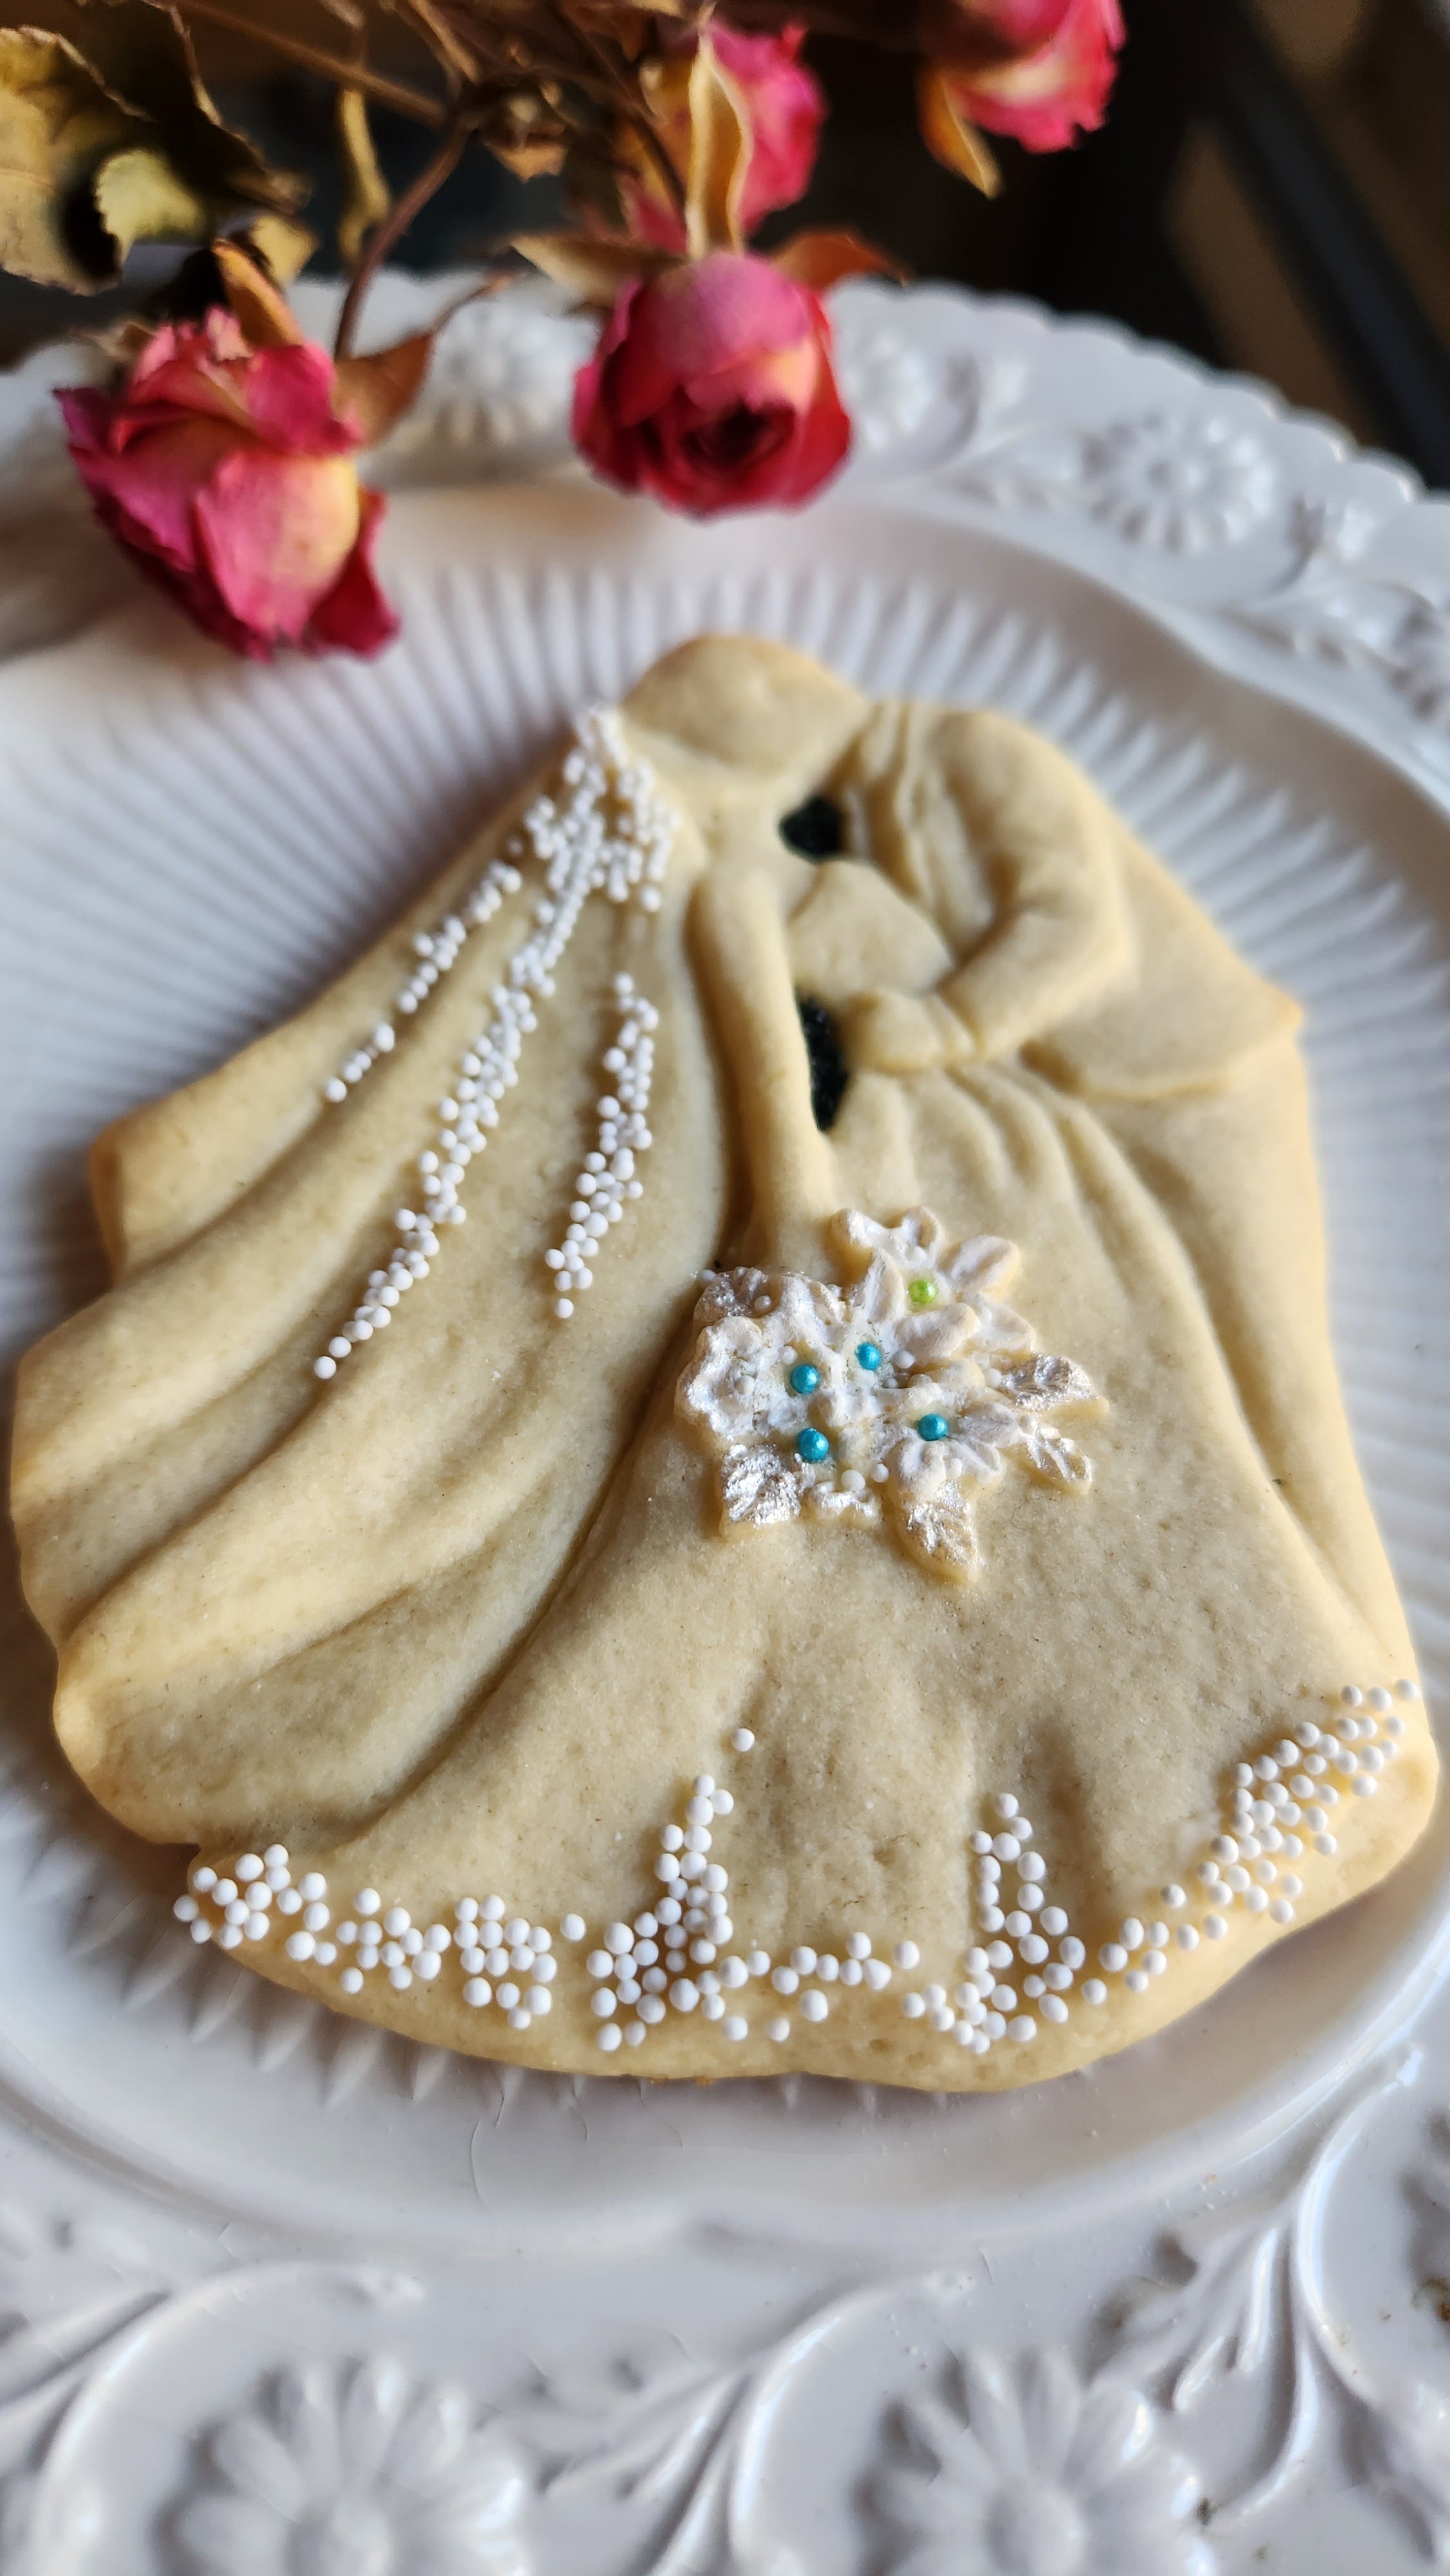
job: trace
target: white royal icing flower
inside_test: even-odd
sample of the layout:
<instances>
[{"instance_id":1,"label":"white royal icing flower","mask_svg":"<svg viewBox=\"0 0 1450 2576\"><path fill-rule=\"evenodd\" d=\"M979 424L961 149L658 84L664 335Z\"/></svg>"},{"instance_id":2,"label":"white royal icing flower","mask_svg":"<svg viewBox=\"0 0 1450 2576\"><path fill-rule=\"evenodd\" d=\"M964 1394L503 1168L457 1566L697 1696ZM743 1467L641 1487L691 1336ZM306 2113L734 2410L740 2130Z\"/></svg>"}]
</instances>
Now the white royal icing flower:
<instances>
[{"instance_id":1,"label":"white royal icing flower","mask_svg":"<svg viewBox=\"0 0 1450 2576\"><path fill-rule=\"evenodd\" d=\"M768 1527L801 1515L865 1527L880 1524L884 1504L902 1545L948 1580L968 1579L980 1562L970 1511L970 1490L998 1479L1009 1455L1035 1475L1075 1491L1091 1483L1091 1463L1047 1415L1100 1402L1087 1376L1070 1360L1037 1352L1027 1323L995 1296L1019 1265L1018 1248L998 1237L978 1236L954 1245L933 1212L918 1207L889 1227L857 1211L842 1212L833 1225L844 1266L860 1275L841 1283L749 1269L709 1275L696 1313L701 1333L676 1389L679 1418L719 1460L723 1529Z\"/></svg>"}]
</instances>

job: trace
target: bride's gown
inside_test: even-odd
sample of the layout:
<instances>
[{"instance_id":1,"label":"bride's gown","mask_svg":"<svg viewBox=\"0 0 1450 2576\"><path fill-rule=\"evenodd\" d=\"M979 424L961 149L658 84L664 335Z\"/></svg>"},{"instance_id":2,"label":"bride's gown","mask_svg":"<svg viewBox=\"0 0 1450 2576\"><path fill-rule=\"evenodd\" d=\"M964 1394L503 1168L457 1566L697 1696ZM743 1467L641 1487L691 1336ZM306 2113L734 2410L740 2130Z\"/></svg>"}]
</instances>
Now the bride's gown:
<instances>
[{"instance_id":1,"label":"bride's gown","mask_svg":"<svg viewBox=\"0 0 1450 2576\"><path fill-rule=\"evenodd\" d=\"M918 1946L920 1968L792 2023L791 2063L933 2084L1007 2081L1085 2059L1180 2011L1277 1928L1243 1906L1149 1989L1040 2029L1035 2049L975 2055L900 2010L902 1985L958 1986L984 1894L968 1846L1008 1791L1031 1816L1049 1890L1093 1956L1168 1881L1192 1881L1238 1763L1413 1668L1403 1620L1352 1456L1326 1339L1320 1226L1292 1004L1248 969L1065 762L1003 717L867 701L776 647L715 640L670 658L629 699L624 723L678 817L659 911L588 902L483 1160L468 1173L468 1217L380 1332L323 1385L309 1365L390 1246L392 1210L523 917L506 902L343 1107L318 1093L407 973L410 937L478 877L475 850L400 930L302 1018L102 1140L96 1181L121 1283L28 1362L17 1443L16 1503L29 1597L62 1650L57 1722L68 1754L106 1806L142 1832L225 1855L278 1842L343 1896L372 1885L422 1925L495 1888L526 1922L628 1922L660 1894L655 1855L701 1773L735 1800L713 1835L738 1951L846 1953L851 1933ZM1105 1402L1064 1423L1092 1465L1091 1489L1070 1494L1008 1462L973 1504L981 1572L953 1583L879 1527L799 1515L722 1535L717 1463L675 1402L706 1265L844 1282L838 1211L895 1221L929 1208L950 1242L995 1235L1021 1249L1011 1301ZM562 1321L541 1253L558 1242L595 1115L612 977L625 970L659 1016L643 1182ZM462 2002L456 1975L402 1993L375 1974L352 2007L447 2041L545 2064L600 2064L583 1965L555 1933L554 2009L522 2030ZM1337 1851L1298 1863L1298 1921L1381 1875L1424 1822L1434 1758L1407 1689L1399 1754L1369 1797L1339 1801ZM729 2051L700 2012L671 2012L622 2071L738 2073L783 2060L757 1978L748 2041ZM817 1127L798 996L831 1013L850 1073L834 1124ZM783 842L780 817L825 789L860 853L813 864ZM337 1999L337 1978L266 1939L254 1964Z\"/></svg>"}]
</instances>

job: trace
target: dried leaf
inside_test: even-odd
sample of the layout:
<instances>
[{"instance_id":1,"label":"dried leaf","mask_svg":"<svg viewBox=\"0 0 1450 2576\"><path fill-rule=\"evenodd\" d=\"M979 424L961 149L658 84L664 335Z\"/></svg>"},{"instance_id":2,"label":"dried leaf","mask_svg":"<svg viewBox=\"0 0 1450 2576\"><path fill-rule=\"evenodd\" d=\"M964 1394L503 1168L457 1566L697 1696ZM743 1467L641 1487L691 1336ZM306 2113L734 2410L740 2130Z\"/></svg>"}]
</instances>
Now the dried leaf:
<instances>
[{"instance_id":1,"label":"dried leaf","mask_svg":"<svg viewBox=\"0 0 1450 2576\"><path fill-rule=\"evenodd\" d=\"M223 125L200 82L186 36L170 11L139 0L119 0L101 11L64 11L77 36L27 29L0 30L0 267L41 282L87 292L113 281L129 248L140 239L203 240L249 207L288 209L300 199L302 183L272 172L252 145Z\"/></svg>"},{"instance_id":2,"label":"dried leaf","mask_svg":"<svg viewBox=\"0 0 1450 2576\"><path fill-rule=\"evenodd\" d=\"M949 75L928 66L918 78L918 118L922 136L935 157L990 198L1000 193L1002 182L999 166L985 138L958 110Z\"/></svg>"},{"instance_id":3,"label":"dried leaf","mask_svg":"<svg viewBox=\"0 0 1450 2576\"><path fill-rule=\"evenodd\" d=\"M251 344L257 348L278 348L298 344L306 337L286 298L238 243L222 239L211 246L228 304Z\"/></svg>"},{"instance_id":4,"label":"dried leaf","mask_svg":"<svg viewBox=\"0 0 1450 2576\"><path fill-rule=\"evenodd\" d=\"M93 175L112 152L145 140L146 126L117 102L67 40L28 29L0 30L0 268L44 284L90 292L114 275L116 262L86 193Z\"/></svg>"},{"instance_id":5,"label":"dried leaf","mask_svg":"<svg viewBox=\"0 0 1450 2576\"><path fill-rule=\"evenodd\" d=\"M792 280L821 295L851 275L878 275L902 282L907 273L895 260L848 229L801 231L770 255L773 265Z\"/></svg>"},{"instance_id":6,"label":"dried leaf","mask_svg":"<svg viewBox=\"0 0 1450 2576\"><path fill-rule=\"evenodd\" d=\"M630 241L600 240L585 234L562 232L515 236L513 248L582 303L611 308L622 288L632 280L680 264L678 254L654 250Z\"/></svg>"},{"instance_id":7,"label":"dried leaf","mask_svg":"<svg viewBox=\"0 0 1450 2576\"><path fill-rule=\"evenodd\" d=\"M299 274L318 247L318 236L303 225L283 215L266 213L259 216L234 239L258 261L274 281L285 286Z\"/></svg>"},{"instance_id":8,"label":"dried leaf","mask_svg":"<svg viewBox=\"0 0 1450 2576\"><path fill-rule=\"evenodd\" d=\"M208 206L180 179L163 154L149 146L137 146L111 155L100 167L93 182L93 199L102 223L121 260L138 241L196 242L210 227Z\"/></svg>"},{"instance_id":9,"label":"dried leaf","mask_svg":"<svg viewBox=\"0 0 1450 2576\"><path fill-rule=\"evenodd\" d=\"M430 330L412 336L382 351L340 361L336 370L336 407L351 417L361 432L365 446L371 447L381 442L415 401L426 376L437 331Z\"/></svg>"},{"instance_id":10,"label":"dried leaf","mask_svg":"<svg viewBox=\"0 0 1450 2576\"><path fill-rule=\"evenodd\" d=\"M200 77L190 40L177 13L150 0L108 0L107 6L68 10L65 15L74 44L109 92L152 126L151 143L165 155L181 182L211 209L205 232L218 230L222 221L255 206L288 214L304 200L307 184L296 175L273 171L255 145L223 122Z\"/></svg>"},{"instance_id":11,"label":"dried leaf","mask_svg":"<svg viewBox=\"0 0 1450 2576\"><path fill-rule=\"evenodd\" d=\"M689 85L690 151L686 213L686 237L691 257L700 258L715 250L740 250L743 240L738 211L751 154L751 121L743 95L722 70L707 31L702 31L692 66Z\"/></svg>"},{"instance_id":12,"label":"dried leaf","mask_svg":"<svg viewBox=\"0 0 1450 2576\"><path fill-rule=\"evenodd\" d=\"M357 89L345 88L336 93L335 116L339 154L343 167L344 203L337 227L337 244L349 271L360 258L366 236L390 209L391 196L377 161L364 94Z\"/></svg>"},{"instance_id":13,"label":"dried leaf","mask_svg":"<svg viewBox=\"0 0 1450 2576\"><path fill-rule=\"evenodd\" d=\"M571 142L570 126L561 112L556 84L546 83L540 86L526 85L490 100L477 128L480 141L516 176L524 180L557 173L564 165Z\"/></svg>"}]
</instances>

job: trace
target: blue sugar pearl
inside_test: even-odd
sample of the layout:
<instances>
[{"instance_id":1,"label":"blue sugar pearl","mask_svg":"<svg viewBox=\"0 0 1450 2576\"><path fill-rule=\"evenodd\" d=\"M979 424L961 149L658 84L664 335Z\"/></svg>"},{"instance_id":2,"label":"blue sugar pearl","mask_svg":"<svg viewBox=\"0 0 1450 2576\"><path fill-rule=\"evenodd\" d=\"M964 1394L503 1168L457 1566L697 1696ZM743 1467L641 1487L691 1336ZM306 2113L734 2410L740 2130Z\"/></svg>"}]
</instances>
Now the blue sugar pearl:
<instances>
[{"instance_id":1,"label":"blue sugar pearl","mask_svg":"<svg viewBox=\"0 0 1450 2576\"><path fill-rule=\"evenodd\" d=\"M868 1340L863 1342L856 1347L855 1356L862 1369L869 1372L874 1372L882 1366L882 1352L876 1344Z\"/></svg>"},{"instance_id":2,"label":"blue sugar pearl","mask_svg":"<svg viewBox=\"0 0 1450 2576\"><path fill-rule=\"evenodd\" d=\"M938 1412L929 1412L918 1419L916 1427L921 1438L928 1442L935 1442L947 1437L950 1428L947 1418Z\"/></svg>"},{"instance_id":3,"label":"blue sugar pearl","mask_svg":"<svg viewBox=\"0 0 1450 2576\"><path fill-rule=\"evenodd\" d=\"M789 1375L789 1383L793 1391L802 1396L808 1396L815 1392L820 1383L820 1371L810 1362L800 1362L792 1368Z\"/></svg>"},{"instance_id":4,"label":"blue sugar pearl","mask_svg":"<svg viewBox=\"0 0 1450 2576\"><path fill-rule=\"evenodd\" d=\"M807 1427L798 1434L795 1445L798 1454L806 1463L819 1464L829 1456L830 1444L826 1436L815 1428Z\"/></svg>"}]
</instances>

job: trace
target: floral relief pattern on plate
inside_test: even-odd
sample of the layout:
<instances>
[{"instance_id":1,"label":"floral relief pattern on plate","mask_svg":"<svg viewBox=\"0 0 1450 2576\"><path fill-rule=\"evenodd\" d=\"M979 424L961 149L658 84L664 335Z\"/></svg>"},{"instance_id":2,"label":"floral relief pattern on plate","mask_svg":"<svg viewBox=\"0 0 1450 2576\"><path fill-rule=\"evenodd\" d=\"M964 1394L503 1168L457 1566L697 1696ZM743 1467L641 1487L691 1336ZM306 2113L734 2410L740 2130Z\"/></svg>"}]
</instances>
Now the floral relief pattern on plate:
<instances>
[{"instance_id":1,"label":"floral relief pattern on plate","mask_svg":"<svg viewBox=\"0 0 1450 2576\"><path fill-rule=\"evenodd\" d=\"M891 2576L1212 2576L1215 2556L1192 2519L1201 2488L1193 2467L1155 2438L1154 2412L1139 2392L1106 2374L1084 2383L1063 2353L1049 2349L1028 2355L1014 2375L995 2354L969 2353L957 2359L945 2390L909 2401L902 2409L895 2457L874 2481L874 2503L901 2542L889 2561Z\"/></svg>"},{"instance_id":2,"label":"floral relief pattern on plate","mask_svg":"<svg viewBox=\"0 0 1450 2576\"><path fill-rule=\"evenodd\" d=\"M421 2576L528 2576L529 2560L519 2523L528 2488L523 2463L497 2429L475 2426L472 2402L461 2389L412 2383L400 2365L385 2358L330 2366L315 2362L276 2372L248 2408L220 2425L211 2437L208 2485L183 2505L175 2524L191 2565L211 2576Z\"/></svg>"}]
</instances>

